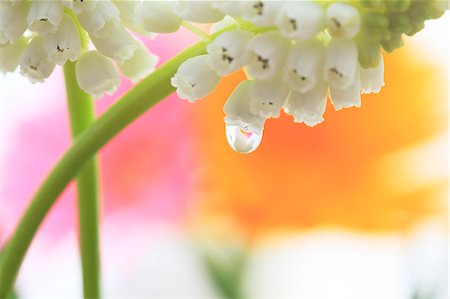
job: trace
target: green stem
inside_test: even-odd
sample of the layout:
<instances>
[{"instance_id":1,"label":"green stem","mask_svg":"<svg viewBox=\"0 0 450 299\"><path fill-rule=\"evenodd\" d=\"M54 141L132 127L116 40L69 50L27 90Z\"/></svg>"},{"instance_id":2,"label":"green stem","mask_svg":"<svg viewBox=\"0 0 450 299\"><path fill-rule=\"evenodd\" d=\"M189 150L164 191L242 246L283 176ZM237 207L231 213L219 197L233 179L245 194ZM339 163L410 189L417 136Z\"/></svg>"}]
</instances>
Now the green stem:
<instances>
[{"instance_id":1,"label":"green stem","mask_svg":"<svg viewBox=\"0 0 450 299\"><path fill-rule=\"evenodd\" d=\"M77 177L77 187L79 222L79 229L80 247L82 267L84 298L100 298L99 243L98 215L99 211L98 168L97 159L94 157L87 163L79 173ZM84 131L89 128L95 120L95 110L93 100L91 96L80 89L75 76L75 63L71 62L67 62L64 67L64 72L66 89L71 126L73 141Z\"/></svg>"},{"instance_id":2,"label":"green stem","mask_svg":"<svg viewBox=\"0 0 450 299\"><path fill-rule=\"evenodd\" d=\"M78 173L91 157L118 133L134 120L174 91L169 79L174 75L180 64L189 58L205 53L205 42L199 42L181 53L166 63L137 85L78 137L70 148L48 176L35 195L11 237L5 249L5 258L0 267L0 298L5 298L12 286L23 258L40 224L53 204L68 184Z\"/></svg>"}]
</instances>

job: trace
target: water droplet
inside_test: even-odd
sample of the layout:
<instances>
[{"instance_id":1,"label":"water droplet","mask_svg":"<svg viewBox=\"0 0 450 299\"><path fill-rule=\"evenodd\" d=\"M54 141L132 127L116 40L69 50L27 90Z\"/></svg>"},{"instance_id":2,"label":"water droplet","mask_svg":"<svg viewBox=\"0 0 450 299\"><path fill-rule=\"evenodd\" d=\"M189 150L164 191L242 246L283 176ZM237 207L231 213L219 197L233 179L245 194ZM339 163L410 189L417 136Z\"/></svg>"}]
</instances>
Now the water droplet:
<instances>
[{"instance_id":1,"label":"water droplet","mask_svg":"<svg viewBox=\"0 0 450 299\"><path fill-rule=\"evenodd\" d=\"M228 143L232 149L239 153L246 154L250 153L256 150L259 146L261 142L262 138L262 134L256 134L242 129L238 126L230 125L226 125L226 134Z\"/></svg>"}]
</instances>

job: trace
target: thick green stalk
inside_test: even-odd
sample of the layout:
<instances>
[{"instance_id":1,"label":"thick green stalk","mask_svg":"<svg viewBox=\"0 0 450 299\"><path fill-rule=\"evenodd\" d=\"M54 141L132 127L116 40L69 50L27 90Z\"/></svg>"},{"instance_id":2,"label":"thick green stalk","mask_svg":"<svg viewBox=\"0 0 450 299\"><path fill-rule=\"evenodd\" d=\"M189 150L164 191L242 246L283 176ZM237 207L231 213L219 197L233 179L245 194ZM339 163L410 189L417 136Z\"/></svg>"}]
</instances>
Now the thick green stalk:
<instances>
[{"instance_id":1,"label":"thick green stalk","mask_svg":"<svg viewBox=\"0 0 450 299\"><path fill-rule=\"evenodd\" d=\"M84 167L77 176L77 186L78 208L80 248L83 278L83 289L85 298L100 298L99 244L99 234L98 221L99 208L98 165L97 160L94 156ZM79 88L75 75L75 63L71 62L67 62L64 67L64 74L73 141L95 121L95 110L92 96L86 93Z\"/></svg>"},{"instance_id":2,"label":"thick green stalk","mask_svg":"<svg viewBox=\"0 0 450 299\"><path fill-rule=\"evenodd\" d=\"M5 258L0 266L0 298L5 298L12 286L23 258L38 228L53 204L67 185L87 163L93 155L118 133L143 113L172 93L175 89L170 85L170 80L182 62L189 58L205 53L205 42L199 42L167 62L152 74L138 84L77 138L72 146L58 163L36 193L11 237L5 249Z\"/></svg>"}]
</instances>

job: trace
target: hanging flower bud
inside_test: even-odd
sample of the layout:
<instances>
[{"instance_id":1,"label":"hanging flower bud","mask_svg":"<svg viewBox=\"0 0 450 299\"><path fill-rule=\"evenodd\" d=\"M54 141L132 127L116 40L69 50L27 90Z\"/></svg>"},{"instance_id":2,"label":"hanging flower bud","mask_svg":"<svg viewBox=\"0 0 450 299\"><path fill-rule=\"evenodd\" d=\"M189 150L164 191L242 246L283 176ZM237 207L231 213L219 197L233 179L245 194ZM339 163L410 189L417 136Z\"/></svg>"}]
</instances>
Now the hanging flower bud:
<instances>
[{"instance_id":1,"label":"hanging flower bud","mask_svg":"<svg viewBox=\"0 0 450 299\"><path fill-rule=\"evenodd\" d=\"M183 0L173 3L173 12L183 19L194 22L201 23L212 23L217 22L223 19L225 15L220 11L212 7L212 1L188 1Z\"/></svg>"},{"instance_id":2,"label":"hanging flower bud","mask_svg":"<svg viewBox=\"0 0 450 299\"><path fill-rule=\"evenodd\" d=\"M145 46L141 41L137 41L138 48L134 53L133 57L130 59L118 64L119 67L123 75L131 79L131 81L135 83L147 76L154 71L159 59L156 55L152 54Z\"/></svg>"},{"instance_id":3,"label":"hanging flower bud","mask_svg":"<svg viewBox=\"0 0 450 299\"><path fill-rule=\"evenodd\" d=\"M49 60L42 41L42 37L36 35L32 40L26 47L22 55L21 55L19 63L20 67L20 73L24 76L28 78L30 82L35 83L42 83L45 79L49 77L53 71L55 67L55 63Z\"/></svg>"},{"instance_id":4,"label":"hanging flower bud","mask_svg":"<svg viewBox=\"0 0 450 299\"><path fill-rule=\"evenodd\" d=\"M118 22L113 20L106 23L98 35L103 37L102 38L94 36L93 34L89 34L91 40L97 49L100 53L113 59L120 62L130 59L133 55L137 48L135 40L127 31L122 24Z\"/></svg>"},{"instance_id":5,"label":"hanging flower bud","mask_svg":"<svg viewBox=\"0 0 450 299\"><path fill-rule=\"evenodd\" d=\"M171 78L171 84L177 89L176 91L179 97L190 102L194 102L204 97L210 93L220 81L220 76L217 75L215 71L210 68L208 60L208 55L205 54L186 60L178 69L176 74Z\"/></svg>"},{"instance_id":6,"label":"hanging flower bud","mask_svg":"<svg viewBox=\"0 0 450 299\"><path fill-rule=\"evenodd\" d=\"M358 33L360 29L361 21L360 15L357 9L353 6L348 4L340 3L333 3L328 7L327 12L327 26L330 33L333 37L344 38L352 38Z\"/></svg>"},{"instance_id":7,"label":"hanging flower bud","mask_svg":"<svg viewBox=\"0 0 450 299\"><path fill-rule=\"evenodd\" d=\"M93 0L72 0L72 9L75 14L81 14L81 13L94 10L98 2L102 2L101 1Z\"/></svg>"},{"instance_id":8,"label":"hanging flower bud","mask_svg":"<svg viewBox=\"0 0 450 299\"><path fill-rule=\"evenodd\" d=\"M332 39L327 48L326 52L325 69L324 76L330 85L337 88L344 89L351 85L354 81L358 64L358 54L356 44L351 40Z\"/></svg>"},{"instance_id":9,"label":"hanging flower bud","mask_svg":"<svg viewBox=\"0 0 450 299\"><path fill-rule=\"evenodd\" d=\"M229 0L216 0L211 3L212 7L231 17L241 17L241 11L239 5L235 2L237 1Z\"/></svg>"},{"instance_id":10,"label":"hanging flower bud","mask_svg":"<svg viewBox=\"0 0 450 299\"><path fill-rule=\"evenodd\" d=\"M212 42L207 47L208 57L211 65L218 75L223 76L239 69L247 63L248 58L246 54L246 48L248 41L252 38L252 34L243 30L235 30L226 32L220 35Z\"/></svg>"},{"instance_id":11,"label":"hanging flower bud","mask_svg":"<svg viewBox=\"0 0 450 299\"><path fill-rule=\"evenodd\" d=\"M117 89L120 84L120 80L116 69L112 61L98 52L96 51L90 51L81 55L76 64L76 76L78 84L81 89L97 98L101 97L104 93L109 94L113 94Z\"/></svg>"},{"instance_id":12,"label":"hanging flower bud","mask_svg":"<svg viewBox=\"0 0 450 299\"><path fill-rule=\"evenodd\" d=\"M248 74L252 77L258 80L270 80L277 74L284 65L287 53L290 46L290 41L284 38L276 31L272 31L263 33L252 38L248 43L246 47L249 55L248 62Z\"/></svg>"},{"instance_id":13,"label":"hanging flower bud","mask_svg":"<svg viewBox=\"0 0 450 299\"><path fill-rule=\"evenodd\" d=\"M0 9L0 45L8 43L12 43L21 37L27 28L28 27L27 18L28 11L30 4L28 1L24 1L12 4L11 4Z\"/></svg>"},{"instance_id":14,"label":"hanging flower bud","mask_svg":"<svg viewBox=\"0 0 450 299\"><path fill-rule=\"evenodd\" d=\"M293 1L287 3L281 7L280 11L276 19L276 24L280 30L281 34L286 37L303 41L312 38L325 28L325 12L321 5L315 2L307 1Z\"/></svg>"},{"instance_id":15,"label":"hanging flower bud","mask_svg":"<svg viewBox=\"0 0 450 299\"><path fill-rule=\"evenodd\" d=\"M271 1L236 1L235 5L239 5L241 15L244 19L249 21L258 26L274 26L276 17L283 2Z\"/></svg>"},{"instance_id":16,"label":"hanging flower bud","mask_svg":"<svg viewBox=\"0 0 450 299\"><path fill-rule=\"evenodd\" d=\"M18 66L21 54L22 54L27 44L27 39L23 37L14 42L13 44L7 44L0 48L0 72L4 73L9 72L14 72Z\"/></svg>"},{"instance_id":17,"label":"hanging flower bud","mask_svg":"<svg viewBox=\"0 0 450 299\"><path fill-rule=\"evenodd\" d=\"M317 40L312 40L305 42L301 42L292 47L288 55L283 80L289 87L297 91L305 93L313 88L318 81L322 80L323 72L322 74L325 52L325 47Z\"/></svg>"},{"instance_id":18,"label":"hanging flower bud","mask_svg":"<svg viewBox=\"0 0 450 299\"><path fill-rule=\"evenodd\" d=\"M360 68L361 86L361 90L363 94L379 93L381 89L384 85L384 63L383 58L380 51L380 60L379 65L373 68Z\"/></svg>"},{"instance_id":19,"label":"hanging flower bud","mask_svg":"<svg viewBox=\"0 0 450 299\"><path fill-rule=\"evenodd\" d=\"M65 14L62 19L60 25L55 33L49 34L43 37L44 45L49 59L54 62L60 65L64 65L68 59L71 61L75 61L78 57L79 52L81 49L81 42L80 35L75 23L71 17Z\"/></svg>"},{"instance_id":20,"label":"hanging flower bud","mask_svg":"<svg viewBox=\"0 0 450 299\"><path fill-rule=\"evenodd\" d=\"M63 11L64 7L60 1L44 0L35 0L31 2L31 6L28 13L27 20L29 25L29 29L43 35L56 32L57 29L61 21L63 15Z\"/></svg>"},{"instance_id":21,"label":"hanging flower bud","mask_svg":"<svg viewBox=\"0 0 450 299\"><path fill-rule=\"evenodd\" d=\"M227 140L231 148L237 152L246 154L252 152L257 149L261 142L264 125L266 118L250 113L250 89L252 85L252 81L247 80L240 83L234 90L231 96L226 102L224 106L226 129L226 134Z\"/></svg>"},{"instance_id":22,"label":"hanging flower bud","mask_svg":"<svg viewBox=\"0 0 450 299\"><path fill-rule=\"evenodd\" d=\"M119 21L119 17L120 13L118 8L109 0L101 0L103 1L98 1L94 9L81 12L78 16L79 21L86 31L95 36L101 38L107 37L100 33L106 34L109 32L101 31L104 27L107 22L114 20Z\"/></svg>"},{"instance_id":23,"label":"hanging flower bud","mask_svg":"<svg viewBox=\"0 0 450 299\"><path fill-rule=\"evenodd\" d=\"M182 19L172 11L172 4L168 2L158 1L145 1L137 5L135 11L136 15L135 17L136 23L138 23L142 29L148 32L167 33L171 33L177 31L181 25Z\"/></svg>"},{"instance_id":24,"label":"hanging flower bud","mask_svg":"<svg viewBox=\"0 0 450 299\"><path fill-rule=\"evenodd\" d=\"M328 86L325 81L319 81L314 87L314 88L305 93L296 91L292 91L283 107L286 113L293 116L296 123L304 123L308 126L312 127L324 121L323 115L326 107Z\"/></svg>"},{"instance_id":25,"label":"hanging flower bud","mask_svg":"<svg viewBox=\"0 0 450 299\"><path fill-rule=\"evenodd\" d=\"M254 81L250 89L250 110L252 114L259 115L265 118L279 118L281 108L285 101L289 93L289 88L283 84L282 80L278 77L274 79L269 81Z\"/></svg>"},{"instance_id":26,"label":"hanging flower bud","mask_svg":"<svg viewBox=\"0 0 450 299\"><path fill-rule=\"evenodd\" d=\"M330 85L330 98L333 105L336 110L340 110L344 108L357 107L361 107L361 98L360 91L361 87L360 82L359 69L357 69L354 80L348 87L344 88L337 88Z\"/></svg>"}]
</instances>

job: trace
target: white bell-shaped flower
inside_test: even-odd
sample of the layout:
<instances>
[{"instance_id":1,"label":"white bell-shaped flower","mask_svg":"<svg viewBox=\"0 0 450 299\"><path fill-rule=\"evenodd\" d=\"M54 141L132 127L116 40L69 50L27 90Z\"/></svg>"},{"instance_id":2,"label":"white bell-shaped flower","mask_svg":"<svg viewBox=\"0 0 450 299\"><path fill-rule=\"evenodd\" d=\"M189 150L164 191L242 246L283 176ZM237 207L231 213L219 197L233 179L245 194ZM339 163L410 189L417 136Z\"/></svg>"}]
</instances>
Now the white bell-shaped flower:
<instances>
[{"instance_id":1,"label":"white bell-shaped flower","mask_svg":"<svg viewBox=\"0 0 450 299\"><path fill-rule=\"evenodd\" d=\"M278 118L280 114L281 107L282 107L289 93L289 88L284 84L279 76L269 81L253 81L252 85L250 88L250 110L252 114L258 115L265 118Z\"/></svg>"},{"instance_id":2,"label":"white bell-shaped flower","mask_svg":"<svg viewBox=\"0 0 450 299\"><path fill-rule=\"evenodd\" d=\"M239 6L237 2L233 0L217 0L212 2L212 7L219 10L226 15L230 16L231 17L241 17L241 11Z\"/></svg>"},{"instance_id":3,"label":"white bell-shaped flower","mask_svg":"<svg viewBox=\"0 0 450 299\"><path fill-rule=\"evenodd\" d=\"M162 1L145 1L137 5L135 11L136 15L135 16L136 23L139 24L142 29L148 32L166 33L170 33L175 32L180 28L182 20L180 17L173 12L172 5L170 2Z\"/></svg>"},{"instance_id":4,"label":"white bell-shaped flower","mask_svg":"<svg viewBox=\"0 0 450 299\"><path fill-rule=\"evenodd\" d=\"M258 80L270 80L278 73L285 63L286 56L290 47L290 41L282 37L278 31L268 31L270 32L263 33L252 38L247 44L248 60L248 74L252 77Z\"/></svg>"},{"instance_id":5,"label":"white bell-shaped flower","mask_svg":"<svg viewBox=\"0 0 450 299\"><path fill-rule=\"evenodd\" d=\"M339 3L340 2L331 4L328 8L326 17L327 19L327 25L329 33L334 37L343 38L352 38L359 32L361 24L361 19L360 14L357 9L353 6L349 4Z\"/></svg>"},{"instance_id":6,"label":"white bell-shaped flower","mask_svg":"<svg viewBox=\"0 0 450 299\"><path fill-rule=\"evenodd\" d=\"M356 74L354 80L348 87L344 88L337 88L330 85L330 98L333 105L336 110L340 110L344 108L357 107L361 107L361 96L360 91L361 87L360 80L359 69L357 69Z\"/></svg>"},{"instance_id":7,"label":"white bell-shaped flower","mask_svg":"<svg viewBox=\"0 0 450 299\"><path fill-rule=\"evenodd\" d=\"M378 66L371 68L366 69L362 68L360 69L361 87L362 94L379 93L381 89L385 84L384 81L384 63L382 55L380 50L380 61Z\"/></svg>"},{"instance_id":8,"label":"white bell-shaped flower","mask_svg":"<svg viewBox=\"0 0 450 299\"><path fill-rule=\"evenodd\" d=\"M185 20L194 22L199 23L212 23L217 22L223 19L225 15L221 11L212 7L212 1L191 1L181 0L173 3L173 9L174 13L180 17Z\"/></svg>"},{"instance_id":9,"label":"white bell-shaped flower","mask_svg":"<svg viewBox=\"0 0 450 299\"><path fill-rule=\"evenodd\" d=\"M142 35L153 36L153 33L151 34L143 30L138 22L137 23L136 17L137 13L140 8L140 3L143 1L135 0L113 0L113 2L120 12L120 17L122 24L123 24L132 31ZM147 2L146 0L142 2Z\"/></svg>"},{"instance_id":10,"label":"white bell-shaped flower","mask_svg":"<svg viewBox=\"0 0 450 299\"><path fill-rule=\"evenodd\" d=\"M51 33L43 37L44 45L47 53L50 60L60 65L64 65L68 59L71 61L75 61L78 57L79 52L81 49L81 40L79 32L75 23L71 17L65 14L62 19L57 31L55 33Z\"/></svg>"},{"instance_id":11,"label":"white bell-shaped flower","mask_svg":"<svg viewBox=\"0 0 450 299\"><path fill-rule=\"evenodd\" d=\"M239 69L247 63L248 57L246 53L246 48L248 41L252 38L252 34L247 31L241 30L235 30L231 31L225 32L220 35L212 42L207 47L208 57L212 67L216 71L218 75L223 76Z\"/></svg>"},{"instance_id":12,"label":"white bell-shaped flower","mask_svg":"<svg viewBox=\"0 0 450 299\"><path fill-rule=\"evenodd\" d=\"M211 25L210 28L209 33L212 34L228 28L234 25L235 27L239 27L239 23L233 18L228 15L226 15L222 20L218 22Z\"/></svg>"},{"instance_id":13,"label":"white bell-shaped flower","mask_svg":"<svg viewBox=\"0 0 450 299\"><path fill-rule=\"evenodd\" d=\"M63 14L64 6L60 1L48 0L33 0L27 16L27 21L29 25L29 29L43 35L56 32L57 29L61 21Z\"/></svg>"},{"instance_id":14,"label":"white bell-shaped flower","mask_svg":"<svg viewBox=\"0 0 450 299\"><path fill-rule=\"evenodd\" d=\"M75 14L81 14L81 13L94 10L98 2L102 2L101 1L95 0L72 0L72 9ZM69 1L71 0L67 0Z\"/></svg>"},{"instance_id":15,"label":"white bell-shaped flower","mask_svg":"<svg viewBox=\"0 0 450 299\"><path fill-rule=\"evenodd\" d=\"M94 9L90 10L85 10L78 15L78 19L85 30L97 37L103 38L107 37L101 34L101 33L105 34L109 33L102 30L107 22L113 20L119 21L120 12L118 8L109 0L101 0L103 1L98 1Z\"/></svg>"},{"instance_id":16,"label":"white bell-shaped flower","mask_svg":"<svg viewBox=\"0 0 450 299\"><path fill-rule=\"evenodd\" d=\"M41 83L50 76L56 66L54 62L49 60L47 53L45 50L43 41L41 36L35 36L31 41L26 47L23 53L20 58L19 64L20 68L20 73L24 76L28 78L30 82L35 83Z\"/></svg>"},{"instance_id":17,"label":"white bell-shaped flower","mask_svg":"<svg viewBox=\"0 0 450 299\"><path fill-rule=\"evenodd\" d=\"M133 57L130 59L118 64L119 67L123 75L129 78L133 82L135 83L147 76L155 70L156 65L159 60L158 56L151 53L145 46L141 41L137 41L138 48L134 53Z\"/></svg>"},{"instance_id":18,"label":"white bell-shaped flower","mask_svg":"<svg viewBox=\"0 0 450 299\"><path fill-rule=\"evenodd\" d=\"M93 34L89 34L91 40L99 52L106 56L107 56L118 62L124 61L130 59L133 55L137 48L135 40L125 28L122 24L118 22L113 20L106 23L98 35L103 37L102 38L94 36Z\"/></svg>"},{"instance_id":19,"label":"white bell-shaped flower","mask_svg":"<svg viewBox=\"0 0 450 299\"><path fill-rule=\"evenodd\" d=\"M194 102L204 97L210 93L220 81L220 76L215 71L210 68L207 54L194 57L187 60L181 64L176 73L171 79L171 83L176 89L177 95L182 99L184 99L190 102Z\"/></svg>"},{"instance_id":20,"label":"white bell-shaped flower","mask_svg":"<svg viewBox=\"0 0 450 299\"><path fill-rule=\"evenodd\" d=\"M344 89L351 85L354 81L358 67L358 53L356 45L354 41L350 40L336 39L332 39L328 45L326 51L326 55L324 71L324 76L330 86L337 88Z\"/></svg>"},{"instance_id":21,"label":"white bell-shaped flower","mask_svg":"<svg viewBox=\"0 0 450 299\"><path fill-rule=\"evenodd\" d=\"M276 24L280 30L281 34L286 37L303 41L312 38L325 28L325 12L322 6L316 2L308 1L290 1L281 7L280 11L276 19Z\"/></svg>"},{"instance_id":22,"label":"white bell-shaped flower","mask_svg":"<svg viewBox=\"0 0 450 299\"><path fill-rule=\"evenodd\" d=\"M76 64L76 77L78 84L81 89L97 98L101 97L104 93L112 95L117 89L120 84L120 81L118 73L112 61L108 58L104 56L97 51L90 51L81 55Z\"/></svg>"},{"instance_id":23,"label":"white bell-shaped flower","mask_svg":"<svg viewBox=\"0 0 450 299\"><path fill-rule=\"evenodd\" d=\"M255 1L252 0L248 1L235 1L235 5L239 5L240 10L242 18L246 20L251 22L256 25L266 27L275 25L275 20L283 1Z\"/></svg>"},{"instance_id":24,"label":"white bell-shaped flower","mask_svg":"<svg viewBox=\"0 0 450 299\"><path fill-rule=\"evenodd\" d=\"M326 107L328 86L326 82L322 80L315 85L312 89L306 92L291 91L291 92L286 102L283 107L286 113L293 116L296 123L304 123L308 126L312 127L324 121L323 115Z\"/></svg>"},{"instance_id":25,"label":"white bell-shaped flower","mask_svg":"<svg viewBox=\"0 0 450 299\"><path fill-rule=\"evenodd\" d=\"M14 3L4 7L0 11L0 45L8 43L13 43L23 35L28 26L27 17L30 4L27 0L22 2Z\"/></svg>"},{"instance_id":26,"label":"white bell-shaped flower","mask_svg":"<svg viewBox=\"0 0 450 299\"><path fill-rule=\"evenodd\" d=\"M0 72L4 73L8 72L12 72L16 70L18 66L20 58L27 44L27 39L23 37L14 42L13 44L7 44L0 47Z\"/></svg>"},{"instance_id":27,"label":"white bell-shaped flower","mask_svg":"<svg viewBox=\"0 0 450 299\"><path fill-rule=\"evenodd\" d=\"M283 79L286 84L291 88L297 91L304 93L312 89L318 81L322 80L323 76L322 72L323 68L325 53L325 47L317 40L313 39L305 42L300 42L291 48L288 55Z\"/></svg>"}]
</instances>

